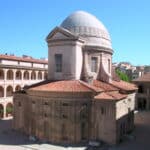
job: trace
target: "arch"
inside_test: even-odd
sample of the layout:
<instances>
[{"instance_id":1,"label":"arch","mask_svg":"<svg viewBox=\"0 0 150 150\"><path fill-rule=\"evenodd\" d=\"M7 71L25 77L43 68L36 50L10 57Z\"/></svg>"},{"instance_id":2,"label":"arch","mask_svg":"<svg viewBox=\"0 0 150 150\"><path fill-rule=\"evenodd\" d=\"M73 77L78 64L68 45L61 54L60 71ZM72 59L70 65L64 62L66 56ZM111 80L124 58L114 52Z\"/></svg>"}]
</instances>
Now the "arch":
<instances>
[{"instance_id":1,"label":"arch","mask_svg":"<svg viewBox=\"0 0 150 150\"><path fill-rule=\"evenodd\" d=\"M8 97L13 95L13 90L12 86L8 86L6 90L6 96Z\"/></svg>"},{"instance_id":2,"label":"arch","mask_svg":"<svg viewBox=\"0 0 150 150\"><path fill-rule=\"evenodd\" d=\"M1 68L0 70L0 80L3 80L4 78L4 72Z\"/></svg>"},{"instance_id":3,"label":"arch","mask_svg":"<svg viewBox=\"0 0 150 150\"><path fill-rule=\"evenodd\" d=\"M21 80L21 76L22 74L20 70L19 70L17 71L16 72L16 80Z\"/></svg>"},{"instance_id":4,"label":"arch","mask_svg":"<svg viewBox=\"0 0 150 150\"><path fill-rule=\"evenodd\" d=\"M4 89L1 85L0 88L0 97L4 97Z\"/></svg>"},{"instance_id":5,"label":"arch","mask_svg":"<svg viewBox=\"0 0 150 150\"><path fill-rule=\"evenodd\" d=\"M48 79L48 73L46 72L44 72L44 79Z\"/></svg>"},{"instance_id":6,"label":"arch","mask_svg":"<svg viewBox=\"0 0 150 150\"><path fill-rule=\"evenodd\" d=\"M12 103L8 103L6 106L6 117L14 115L13 114L13 104Z\"/></svg>"},{"instance_id":7,"label":"arch","mask_svg":"<svg viewBox=\"0 0 150 150\"><path fill-rule=\"evenodd\" d=\"M0 104L0 119L3 118L4 110L4 108L2 104Z\"/></svg>"},{"instance_id":8,"label":"arch","mask_svg":"<svg viewBox=\"0 0 150 150\"><path fill-rule=\"evenodd\" d=\"M31 74L31 80L36 80L36 75L35 71L32 71Z\"/></svg>"},{"instance_id":9,"label":"arch","mask_svg":"<svg viewBox=\"0 0 150 150\"><path fill-rule=\"evenodd\" d=\"M42 80L42 72L40 70L38 73L38 80Z\"/></svg>"},{"instance_id":10,"label":"arch","mask_svg":"<svg viewBox=\"0 0 150 150\"><path fill-rule=\"evenodd\" d=\"M19 85L18 84L15 88L15 91L20 91L21 90L21 86Z\"/></svg>"},{"instance_id":11,"label":"arch","mask_svg":"<svg viewBox=\"0 0 150 150\"><path fill-rule=\"evenodd\" d=\"M12 70L8 70L7 73L7 80L13 80L13 71Z\"/></svg>"},{"instance_id":12,"label":"arch","mask_svg":"<svg viewBox=\"0 0 150 150\"><path fill-rule=\"evenodd\" d=\"M26 71L24 73L24 80L29 80L29 73L30 72Z\"/></svg>"}]
</instances>

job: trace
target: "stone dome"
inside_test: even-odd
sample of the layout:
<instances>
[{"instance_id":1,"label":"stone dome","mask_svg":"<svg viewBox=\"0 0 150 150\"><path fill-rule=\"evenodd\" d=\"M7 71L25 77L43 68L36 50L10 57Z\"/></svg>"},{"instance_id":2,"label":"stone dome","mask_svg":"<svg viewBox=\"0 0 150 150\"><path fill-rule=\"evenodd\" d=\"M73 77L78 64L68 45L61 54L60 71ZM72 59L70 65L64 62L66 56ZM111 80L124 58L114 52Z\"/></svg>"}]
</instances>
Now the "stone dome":
<instances>
[{"instance_id":1,"label":"stone dome","mask_svg":"<svg viewBox=\"0 0 150 150\"><path fill-rule=\"evenodd\" d=\"M64 20L60 26L60 27L64 28L68 30L74 34L78 36L79 36L83 37L86 41L86 45L100 46L103 47L112 49L111 44L111 40L109 34L107 30L103 24L103 23L99 21L96 17L86 12L82 11L76 11L70 15Z\"/></svg>"}]
</instances>

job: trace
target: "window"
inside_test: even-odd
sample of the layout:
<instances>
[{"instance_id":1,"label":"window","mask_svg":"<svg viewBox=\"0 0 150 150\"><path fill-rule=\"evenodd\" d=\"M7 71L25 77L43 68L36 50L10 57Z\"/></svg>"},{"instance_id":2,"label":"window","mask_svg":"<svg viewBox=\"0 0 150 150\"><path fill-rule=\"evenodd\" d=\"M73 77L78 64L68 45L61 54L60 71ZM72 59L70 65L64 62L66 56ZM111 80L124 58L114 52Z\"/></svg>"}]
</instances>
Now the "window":
<instances>
[{"instance_id":1,"label":"window","mask_svg":"<svg viewBox=\"0 0 150 150\"><path fill-rule=\"evenodd\" d=\"M97 57L92 57L91 60L91 72L97 72L97 64L98 60Z\"/></svg>"},{"instance_id":2,"label":"window","mask_svg":"<svg viewBox=\"0 0 150 150\"><path fill-rule=\"evenodd\" d=\"M63 103L63 106L68 106L68 103Z\"/></svg>"},{"instance_id":3,"label":"window","mask_svg":"<svg viewBox=\"0 0 150 150\"><path fill-rule=\"evenodd\" d=\"M48 102L45 102L44 105L48 105Z\"/></svg>"},{"instance_id":4,"label":"window","mask_svg":"<svg viewBox=\"0 0 150 150\"><path fill-rule=\"evenodd\" d=\"M110 59L108 59L108 71L110 74Z\"/></svg>"},{"instance_id":5,"label":"window","mask_svg":"<svg viewBox=\"0 0 150 150\"><path fill-rule=\"evenodd\" d=\"M18 105L20 108L21 106L21 102L19 100Z\"/></svg>"},{"instance_id":6,"label":"window","mask_svg":"<svg viewBox=\"0 0 150 150\"><path fill-rule=\"evenodd\" d=\"M67 119L68 117L68 116L64 114L63 113L62 118Z\"/></svg>"},{"instance_id":7,"label":"window","mask_svg":"<svg viewBox=\"0 0 150 150\"><path fill-rule=\"evenodd\" d=\"M55 72L62 72L62 54L55 54Z\"/></svg>"},{"instance_id":8,"label":"window","mask_svg":"<svg viewBox=\"0 0 150 150\"><path fill-rule=\"evenodd\" d=\"M143 93L144 92L143 87L141 84L138 88L138 93Z\"/></svg>"}]
</instances>

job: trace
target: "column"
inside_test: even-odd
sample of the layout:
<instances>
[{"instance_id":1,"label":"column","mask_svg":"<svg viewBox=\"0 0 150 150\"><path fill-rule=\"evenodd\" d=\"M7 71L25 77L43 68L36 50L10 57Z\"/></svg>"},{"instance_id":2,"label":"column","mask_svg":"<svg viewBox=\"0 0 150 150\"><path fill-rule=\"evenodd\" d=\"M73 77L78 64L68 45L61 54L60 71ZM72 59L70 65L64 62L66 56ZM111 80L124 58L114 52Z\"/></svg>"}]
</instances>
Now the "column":
<instances>
[{"instance_id":1,"label":"column","mask_svg":"<svg viewBox=\"0 0 150 150\"><path fill-rule=\"evenodd\" d=\"M7 77L7 69L4 69L4 80L6 83Z\"/></svg>"}]
</instances>

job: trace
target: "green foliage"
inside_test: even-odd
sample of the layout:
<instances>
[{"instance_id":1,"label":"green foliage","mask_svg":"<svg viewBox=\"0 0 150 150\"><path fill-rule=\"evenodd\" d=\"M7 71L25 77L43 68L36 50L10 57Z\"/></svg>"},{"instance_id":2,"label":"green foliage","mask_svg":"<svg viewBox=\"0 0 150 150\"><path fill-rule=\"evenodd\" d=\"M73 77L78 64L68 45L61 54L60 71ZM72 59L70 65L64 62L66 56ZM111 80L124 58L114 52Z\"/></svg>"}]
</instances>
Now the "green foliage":
<instances>
[{"instance_id":1,"label":"green foliage","mask_svg":"<svg viewBox=\"0 0 150 150\"><path fill-rule=\"evenodd\" d=\"M126 76L128 75L118 70L116 70L116 74L118 75L121 80L128 82L130 82L130 80L128 76Z\"/></svg>"},{"instance_id":2,"label":"green foliage","mask_svg":"<svg viewBox=\"0 0 150 150\"><path fill-rule=\"evenodd\" d=\"M8 114L12 114L13 110L13 108L12 107L8 107L7 106L6 111Z\"/></svg>"}]
</instances>

